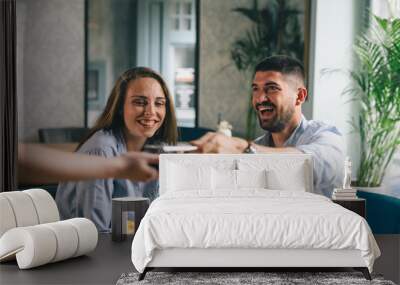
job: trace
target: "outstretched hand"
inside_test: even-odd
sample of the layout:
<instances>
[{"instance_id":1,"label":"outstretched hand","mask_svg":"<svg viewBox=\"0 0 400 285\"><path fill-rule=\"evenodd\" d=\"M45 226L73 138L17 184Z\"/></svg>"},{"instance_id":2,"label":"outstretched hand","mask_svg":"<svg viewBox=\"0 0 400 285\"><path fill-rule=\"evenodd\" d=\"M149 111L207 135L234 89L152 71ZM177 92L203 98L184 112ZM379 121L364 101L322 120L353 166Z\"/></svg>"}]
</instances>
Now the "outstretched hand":
<instances>
[{"instance_id":1,"label":"outstretched hand","mask_svg":"<svg viewBox=\"0 0 400 285\"><path fill-rule=\"evenodd\" d=\"M158 165L159 161L158 155L154 154L139 152L129 152L114 158L117 162L117 167L115 170L115 178L128 179L135 181L143 181L145 182L157 179L158 177L158 172L156 168L151 165Z\"/></svg>"},{"instance_id":2,"label":"outstretched hand","mask_svg":"<svg viewBox=\"0 0 400 285\"><path fill-rule=\"evenodd\" d=\"M106 157L90 155L79 153L72 153L32 144L18 144L18 163L19 181L22 183L37 183L41 184L48 183L57 183L61 181L77 181L93 179L110 178L114 178L128 179L136 181L148 181L157 179L158 175L158 171L150 165L158 165L158 155L139 152L129 152L119 156L113 157Z\"/></svg>"},{"instance_id":3,"label":"outstretched hand","mask_svg":"<svg viewBox=\"0 0 400 285\"><path fill-rule=\"evenodd\" d=\"M207 134L198 139L190 142L194 145L198 147L199 152L206 153L242 153L246 149L247 145L247 141L243 139L236 137L230 137L223 134L212 132L208 132Z\"/></svg>"}]
</instances>

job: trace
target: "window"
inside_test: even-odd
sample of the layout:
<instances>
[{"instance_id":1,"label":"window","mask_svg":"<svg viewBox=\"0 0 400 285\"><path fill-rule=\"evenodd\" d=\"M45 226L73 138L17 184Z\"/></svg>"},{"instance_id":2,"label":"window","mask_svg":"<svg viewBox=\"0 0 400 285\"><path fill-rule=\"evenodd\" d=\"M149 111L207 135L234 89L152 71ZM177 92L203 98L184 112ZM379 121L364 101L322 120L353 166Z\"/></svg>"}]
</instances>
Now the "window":
<instances>
[{"instance_id":1,"label":"window","mask_svg":"<svg viewBox=\"0 0 400 285\"><path fill-rule=\"evenodd\" d=\"M147 66L161 73L168 85L173 96L176 109L178 125L192 127L196 126L196 75L197 69L195 65L196 59L196 0L102 0L87 0L87 17L86 28L87 32L86 67L86 100L87 104L86 115L88 126L92 126L97 118L104 108L111 89L119 75L127 69L136 66Z\"/></svg>"},{"instance_id":2,"label":"window","mask_svg":"<svg viewBox=\"0 0 400 285\"><path fill-rule=\"evenodd\" d=\"M193 25L194 19L194 12L193 5L192 1L188 2L184 1L179 1L174 3L175 5L175 9L171 9L171 26L173 30L178 31L182 30L183 31L189 31L193 30L194 24Z\"/></svg>"}]
</instances>

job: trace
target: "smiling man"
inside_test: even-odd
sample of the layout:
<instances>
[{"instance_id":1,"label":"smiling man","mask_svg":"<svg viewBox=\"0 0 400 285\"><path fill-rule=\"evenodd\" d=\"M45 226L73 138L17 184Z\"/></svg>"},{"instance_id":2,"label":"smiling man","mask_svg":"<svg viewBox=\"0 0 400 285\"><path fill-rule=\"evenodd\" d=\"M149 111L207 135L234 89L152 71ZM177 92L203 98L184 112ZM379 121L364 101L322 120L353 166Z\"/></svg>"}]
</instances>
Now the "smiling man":
<instances>
[{"instance_id":1,"label":"smiling man","mask_svg":"<svg viewBox=\"0 0 400 285\"><path fill-rule=\"evenodd\" d=\"M197 146L201 152L208 153L269 153L276 152L306 153L313 155L314 165L314 192L330 197L334 187L340 186L343 178L343 165L345 154L344 142L340 133L336 128L317 121L307 120L302 113L302 106L308 95L305 85L304 68L300 62L287 56L273 56L265 59L256 66L252 84L252 103L255 110L261 127L265 130L265 134L253 141L249 141L236 137L229 137L216 133L209 133L192 143Z\"/></svg>"}]
</instances>

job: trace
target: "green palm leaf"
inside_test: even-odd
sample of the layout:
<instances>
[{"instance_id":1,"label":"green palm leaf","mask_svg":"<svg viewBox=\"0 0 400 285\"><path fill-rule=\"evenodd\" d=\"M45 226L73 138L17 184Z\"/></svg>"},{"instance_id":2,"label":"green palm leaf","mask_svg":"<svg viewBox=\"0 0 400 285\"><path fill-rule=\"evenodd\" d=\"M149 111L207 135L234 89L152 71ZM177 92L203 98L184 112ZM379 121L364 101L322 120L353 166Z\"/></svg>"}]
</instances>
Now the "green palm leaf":
<instances>
[{"instance_id":1,"label":"green palm leaf","mask_svg":"<svg viewBox=\"0 0 400 285\"><path fill-rule=\"evenodd\" d=\"M348 89L349 93L358 99L360 103L360 111L357 129L359 132L362 143L361 150L361 160L358 175L358 184L365 186L380 186L385 171L393 155L400 144L400 38L400 19L385 19L375 16L369 32L359 38L355 47L355 52L359 61L359 68L349 73L356 86L352 89Z\"/></svg>"}]
</instances>

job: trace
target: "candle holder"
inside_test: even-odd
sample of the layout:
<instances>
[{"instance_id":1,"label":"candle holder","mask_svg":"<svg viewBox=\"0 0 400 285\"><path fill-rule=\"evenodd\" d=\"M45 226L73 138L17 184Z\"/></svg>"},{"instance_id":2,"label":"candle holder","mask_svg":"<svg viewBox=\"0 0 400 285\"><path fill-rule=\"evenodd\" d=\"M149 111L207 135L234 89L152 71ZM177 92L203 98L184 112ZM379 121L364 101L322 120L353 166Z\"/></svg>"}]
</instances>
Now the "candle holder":
<instances>
[{"instance_id":1,"label":"candle holder","mask_svg":"<svg viewBox=\"0 0 400 285\"><path fill-rule=\"evenodd\" d=\"M116 198L112 199L112 241L123 241L129 238L132 239L136 231L149 206L150 202L148 198L134 197L124 197L120 198Z\"/></svg>"}]
</instances>

